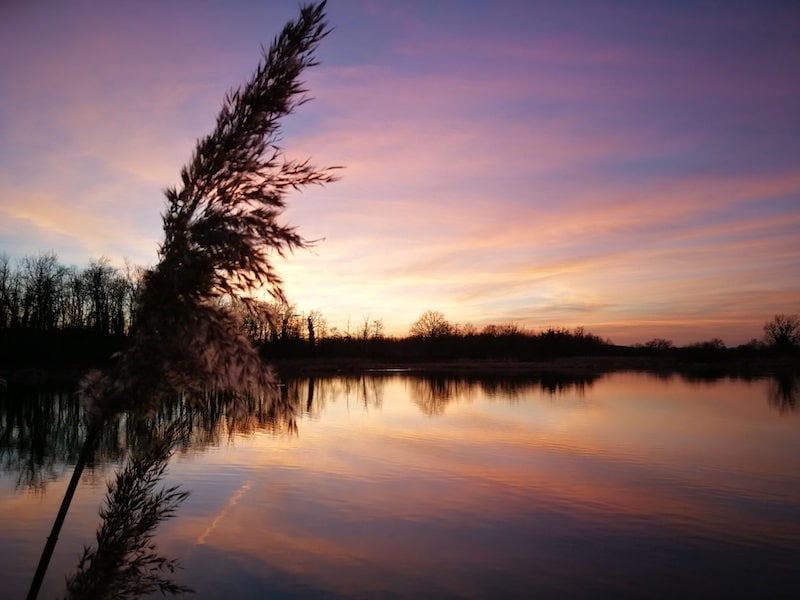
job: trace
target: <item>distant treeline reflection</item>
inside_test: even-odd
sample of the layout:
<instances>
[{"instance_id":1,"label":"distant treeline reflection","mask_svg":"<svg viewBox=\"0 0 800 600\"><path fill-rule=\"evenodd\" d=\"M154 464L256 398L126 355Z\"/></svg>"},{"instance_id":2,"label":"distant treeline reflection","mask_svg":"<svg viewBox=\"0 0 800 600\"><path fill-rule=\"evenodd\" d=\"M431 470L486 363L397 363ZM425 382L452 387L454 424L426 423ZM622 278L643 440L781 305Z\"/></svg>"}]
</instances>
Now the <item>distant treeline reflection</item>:
<instances>
[{"instance_id":1,"label":"distant treeline reflection","mask_svg":"<svg viewBox=\"0 0 800 600\"><path fill-rule=\"evenodd\" d=\"M521 401L525 398L543 393L549 396L575 391L581 394L601 375L585 374L555 374L539 373L531 374L467 376L463 375L407 372L403 373L374 371L363 375L344 375L333 377L296 379L286 384L289 389L297 390L294 394L305 399L305 413L316 418L328 404L342 401L379 409L383 403L384 392L389 382L401 381L412 400L425 415L441 415L449 403L456 401L469 401L480 396L511 402Z\"/></svg>"},{"instance_id":2,"label":"distant treeline reflection","mask_svg":"<svg viewBox=\"0 0 800 600\"><path fill-rule=\"evenodd\" d=\"M184 423L187 430L186 439L176 451L184 451L190 446L197 449L218 445L238 434L249 435L257 431L267 431L276 434L296 432L295 414L298 401L295 387L281 388L281 401L269 398L244 398L232 403L223 394L209 393L200 403L196 400L190 403L177 396L165 402L158 413L146 418L136 418L126 415L104 426L89 466L90 473L109 465L118 466L131 451L150 444L156 431L177 422ZM0 470L15 474L18 487L41 490L50 481L60 476L77 460L88 428L88 416L74 393L22 385L9 384L7 388L0 389Z\"/></svg>"},{"instance_id":3,"label":"distant treeline reflection","mask_svg":"<svg viewBox=\"0 0 800 600\"><path fill-rule=\"evenodd\" d=\"M800 400L800 377L786 374L774 375L769 381L768 396L769 404L782 413L794 411L797 407Z\"/></svg>"},{"instance_id":4,"label":"distant treeline reflection","mask_svg":"<svg viewBox=\"0 0 800 600\"><path fill-rule=\"evenodd\" d=\"M390 382L404 385L412 400L424 414L434 416L444 414L449 404L487 397L506 402L522 402L534 397L556 397L564 393L584 394L600 376L589 374L538 374L468 377L450 374L376 372L362 375L288 379L280 388L280 399L248 398L232 405L224 395L209 393L201 402L187 403L178 396L165 403L161 410L150 417L136 419L124 416L104 429L89 470L102 472L107 465L118 467L132 450L151 442L154 432L178 421L186 424L188 435L176 452L196 451L230 441L235 436L265 432L275 435L294 435L298 432L297 419L319 418L329 404L344 402L367 408L381 408ZM59 390L10 385L0 391L0 469L15 477L19 488L42 489L50 481L63 474L76 460L86 432L86 415L74 394ZM782 414L796 410L800 396L800 376L782 375L769 379L766 401Z\"/></svg>"}]
</instances>

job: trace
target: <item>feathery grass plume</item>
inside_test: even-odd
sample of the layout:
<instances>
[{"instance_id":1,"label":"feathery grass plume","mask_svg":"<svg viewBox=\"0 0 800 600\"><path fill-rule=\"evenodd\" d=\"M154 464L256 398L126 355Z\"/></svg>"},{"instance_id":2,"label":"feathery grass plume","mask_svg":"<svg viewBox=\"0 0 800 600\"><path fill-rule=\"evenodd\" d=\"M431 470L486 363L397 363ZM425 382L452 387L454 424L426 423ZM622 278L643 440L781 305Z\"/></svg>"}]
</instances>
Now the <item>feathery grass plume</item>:
<instances>
[{"instance_id":1,"label":"feathery grass plume","mask_svg":"<svg viewBox=\"0 0 800 600\"><path fill-rule=\"evenodd\" d=\"M154 412L164 399L179 392L198 399L209 389L224 390L240 401L251 395L280 399L273 371L264 366L257 351L242 333L238 316L224 300L229 297L253 308L257 303L250 295L253 289L264 286L275 299L285 301L282 283L271 262L274 253L280 256L311 244L291 227L278 223L288 192L312 184L324 184L335 180L334 168L319 169L304 161L287 160L279 144L279 121L307 100L300 77L304 69L317 64L313 50L328 33L323 2L302 7L298 19L287 24L269 47L251 80L226 96L213 132L199 141L191 160L181 171L181 186L166 189L167 209L163 219L165 238L159 250L159 263L144 275L142 290L138 297L130 344L110 373L88 373L78 390L92 418L87 437L33 579L28 598L36 598L81 473L105 422L125 410L148 414ZM138 512L139 527L146 527L148 513Z\"/></svg>"},{"instance_id":2,"label":"feathery grass plume","mask_svg":"<svg viewBox=\"0 0 800 600\"><path fill-rule=\"evenodd\" d=\"M124 469L118 472L114 481L109 483L104 507L100 512L103 523L96 535L97 547L85 547L76 572L67 579L67 596L70 600L103 598L108 599L136 598L156 592L174 595L193 591L188 587L175 583L170 577L179 566L177 559L169 559L159 555L153 542L154 530L162 520L172 517L177 507L189 494L175 486L157 490L156 486L163 476L173 451L188 435L187 423L178 420L153 436L146 443L133 451Z\"/></svg>"},{"instance_id":3,"label":"feathery grass plume","mask_svg":"<svg viewBox=\"0 0 800 600\"><path fill-rule=\"evenodd\" d=\"M231 298L256 311L257 301L251 296L253 289L265 287L276 300L285 301L282 282L272 263L274 255L282 256L315 243L300 236L294 228L279 223L287 193L311 184L325 184L335 180L335 167L319 169L305 161L288 160L279 144L279 121L308 100L300 76L305 68L317 65L313 50L328 33L323 2L302 7L299 19L288 23L266 51L251 80L226 96L213 133L199 140L190 162L181 170L181 186L166 189L167 209L163 217L165 239L159 250L159 264L145 274L143 289L138 300L132 343L110 375L89 374L80 389L92 413L104 415L131 408L148 412L166 395L177 391L191 394L212 388L242 393L262 393L276 383L272 372L264 367L257 351L240 331L239 317L223 299Z\"/></svg>"}]
</instances>

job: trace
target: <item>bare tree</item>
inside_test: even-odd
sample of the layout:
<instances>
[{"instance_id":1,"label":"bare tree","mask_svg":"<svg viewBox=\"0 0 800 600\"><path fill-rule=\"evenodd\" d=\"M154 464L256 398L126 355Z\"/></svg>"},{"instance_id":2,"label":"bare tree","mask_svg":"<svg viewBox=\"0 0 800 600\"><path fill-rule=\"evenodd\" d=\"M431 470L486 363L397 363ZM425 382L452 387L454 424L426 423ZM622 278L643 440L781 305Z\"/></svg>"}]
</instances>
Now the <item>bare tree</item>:
<instances>
[{"instance_id":1,"label":"bare tree","mask_svg":"<svg viewBox=\"0 0 800 600\"><path fill-rule=\"evenodd\" d=\"M66 269L65 281L63 289L64 295L63 302L65 306L65 312L63 322L64 329L81 329L85 326L85 322L87 309L87 297L84 274L73 266Z\"/></svg>"},{"instance_id":2,"label":"bare tree","mask_svg":"<svg viewBox=\"0 0 800 600\"><path fill-rule=\"evenodd\" d=\"M764 337L765 343L775 349L782 351L790 351L800 344L800 318L796 315L777 314L772 319L764 324Z\"/></svg>"},{"instance_id":3,"label":"bare tree","mask_svg":"<svg viewBox=\"0 0 800 600\"><path fill-rule=\"evenodd\" d=\"M131 332L135 323L136 309L140 292L143 285L143 281L146 269L139 265L132 265L129 260L125 259L124 265L125 265L123 277L126 286L125 303L125 312L127 316L127 322L126 331Z\"/></svg>"},{"instance_id":4,"label":"bare tree","mask_svg":"<svg viewBox=\"0 0 800 600\"><path fill-rule=\"evenodd\" d=\"M0 330L10 328L13 321L13 314L16 309L13 302L13 284L15 277L9 258L5 253L0 256Z\"/></svg>"},{"instance_id":5,"label":"bare tree","mask_svg":"<svg viewBox=\"0 0 800 600\"><path fill-rule=\"evenodd\" d=\"M310 316L306 318L307 324L307 338L309 346L313 349L316 345L316 333L313 319Z\"/></svg>"},{"instance_id":6,"label":"bare tree","mask_svg":"<svg viewBox=\"0 0 800 600\"><path fill-rule=\"evenodd\" d=\"M52 252L45 252L35 256L26 256L22 262L22 279L24 286L22 301L23 306L22 325L40 331L50 331L57 327L59 319L57 308L58 304L57 299L61 294L66 272L65 268L59 264L56 254Z\"/></svg>"},{"instance_id":7,"label":"bare tree","mask_svg":"<svg viewBox=\"0 0 800 600\"><path fill-rule=\"evenodd\" d=\"M309 342L311 342L311 331L314 331L314 343L310 343L312 346L324 339L328 336L329 332L327 321L320 310L315 309L309 312L307 316L307 322L309 333Z\"/></svg>"},{"instance_id":8,"label":"bare tree","mask_svg":"<svg viewBox=\"0 0 800 600\"><path fill-rule=\"evenodd\" d=\"M674 345L672 341L668 339L660 338L653 338L645 343L644 347L650 350L657 351L665 351L671 349Z\"/></svg>"},{"instance_id":9,"label":"bare tree","mask_svg":"<svg viewBox=\"0 0 800 600\"><path fill-rule=\"evenodd\" d=\"M478 331L477 327L471 322L464 323L457 323L454 327L454 333L463 337L465 337L477 335Z\"/></svg>"},{"instance_id":10,"label":"bare tree","mask_svg":"<svg viewBox=\"0 0 800 600\"><path fill-rule=\"evenodd\" d=\"M93 330L104 334L109 332L111 325L111 297L112 281L115 275L115 271L107 257L104 256L91 261L89 266L84 272L84 283L89 302L89 311L87 316Z\"/></svg>"},{"instance_id":11,"label":"bare tree","mask_svg":"<svg viewBox=\"0 0 800 600\"><path fill-rule=\"evenodd\" d=\"M411 325L410 332L412 336L425 338L426 339L441 337L451 333L452 327L443 314L439 311L427 310Z\"/></svg>"},{"instance_id":12,"label":"bare tree","mask_svg":"<svg viewBox=\"0 0 800 600\"><path fill-rule=\"evenodd\" d=\"M302 328L300 320L300 316L295 305L291 304L283 304L278 311L278 337L283 342L300 339Z\"/></svg>"},{"instance_id":13,"label":"bare tree","mask_svg":"<svg viewBox=\"0 0 800 600\"><path fill-rule=\"evenodd\" d=\"M371 335L372 339L383 339L384 337L385 326L382 318L372 319L371 330Z\"/></svg>"}]
</instances>

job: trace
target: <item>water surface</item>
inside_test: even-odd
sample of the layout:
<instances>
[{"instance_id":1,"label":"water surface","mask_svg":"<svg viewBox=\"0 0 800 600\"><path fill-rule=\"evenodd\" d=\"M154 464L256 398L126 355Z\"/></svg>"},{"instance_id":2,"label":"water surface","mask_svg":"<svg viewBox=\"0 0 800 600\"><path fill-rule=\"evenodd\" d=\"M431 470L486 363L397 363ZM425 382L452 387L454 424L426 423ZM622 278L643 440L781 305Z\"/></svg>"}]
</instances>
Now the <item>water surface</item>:
<instances>
[{"instance_id":1,"label":"water surface","mask_svg":"<svg viewBox=\"0 0 800 600\"><path fill-rule=\"evenodd\" d=\"M361 377L288 381L283 394L297 409L296 427L259 406L234 421L218 409L197 413L191 443L174 456L165 482L192 491L174 519L163 522L156 539L162 553L180 558L184 568L176 577L204 598L428 598L796 597L800 589L797 560L800 550L800 412L795 410L798 386L795 379L689 381L680 377L622 373L578 380L530 378L475 380L397 373L374 373ZM80 412L70 395L40 392L17 397L12 389L3 397L0 504L3 597L24 597L84 433L77 428ZM83 477L40 597L53 597L63 591L64 574L75 569L83 544L92 544L106 482L122 462L131 432L124 422L102 440L94 467Z\"/></svg>"}]
</instances>

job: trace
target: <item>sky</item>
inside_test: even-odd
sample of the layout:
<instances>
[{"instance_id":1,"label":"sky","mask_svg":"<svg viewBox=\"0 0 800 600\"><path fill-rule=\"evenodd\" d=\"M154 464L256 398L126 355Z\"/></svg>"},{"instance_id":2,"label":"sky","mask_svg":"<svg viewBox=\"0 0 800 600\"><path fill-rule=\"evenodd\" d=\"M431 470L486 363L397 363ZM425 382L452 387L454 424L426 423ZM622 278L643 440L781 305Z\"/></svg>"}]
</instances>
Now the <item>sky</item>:
<instances>
[{"instance_id":1,"label":"sky","mask_svg":"<svg viewBox=\"0 0 800 600\"><path fill-rule=\"evenodd\" d=\"M793 1L691 1L329 0L327 12L332 31L317 50L321 64L304 75L311 100L283 122L282 143L288 157L343 167L339 182L291 194L283 220L318 245L275 262L289 299L301 313L319 309L332 327L354 331L366 319L382 319L387 334L404 335L424 310L441 311L452 324L513 324L530 329L578 326L621 345L665 337L680 345L717 338L733 346L761 336L763 323L777 313L800 314L800 7ZM256 68L262 49L300 9L295 0L0 1L0 251L14 260L52 250L62 263L82 267L103 255L115 263L156 264L166 186L175 185L199 138L211 132L225 92L244 83Z\"/></svg>"}]
</instances>

